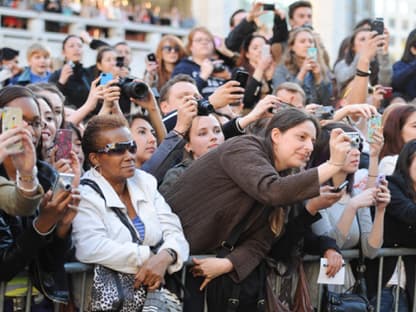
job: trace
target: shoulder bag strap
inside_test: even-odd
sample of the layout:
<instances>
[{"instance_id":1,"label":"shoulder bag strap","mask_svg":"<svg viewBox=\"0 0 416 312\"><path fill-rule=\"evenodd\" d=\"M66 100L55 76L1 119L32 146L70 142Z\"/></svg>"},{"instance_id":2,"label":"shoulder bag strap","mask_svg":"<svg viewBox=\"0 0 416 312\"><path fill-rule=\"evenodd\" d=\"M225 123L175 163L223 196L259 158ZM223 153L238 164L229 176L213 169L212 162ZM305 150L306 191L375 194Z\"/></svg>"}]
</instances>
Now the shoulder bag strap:
<instances>
[{"instance_id":1,"label":"shoulder bag strap","mask_svg":"<svg viewBox=\"0 0 416 312\"><path fill-rule=\"evenodd\" d=\"M119 209L115 207L109 207L118 217L123 224L125 226L126 226L130 233L132 237L133 242L138 243L139 245L140 241L136 231L131 224L124 213ZM86 179L81 179L80 184L82 185L86 185L90 187L96 192L97 192L104 201L106 206L107 206L106 200L103 193L98 184L94 181L90 179L84 178Z\"/></svg>"},{"instance_id":2,"label":"shoulder bag strap","mask_svg":"<svg viewBox=\"0 0 416 312\"><path fill-rule=\"evenodd\" d=\"M362 238L360 221L358 216L358 212L357 211L356 218L358 225L360 237L359 240L358 248L359 252L358 265L356 269L357 275L357 280L355 284L358 287L355 287L357 292L361 295L367 298L367 290L364 273L365 273L366 269L365 260L362 248L361 239Z\"/></svg>"}]
</instances>

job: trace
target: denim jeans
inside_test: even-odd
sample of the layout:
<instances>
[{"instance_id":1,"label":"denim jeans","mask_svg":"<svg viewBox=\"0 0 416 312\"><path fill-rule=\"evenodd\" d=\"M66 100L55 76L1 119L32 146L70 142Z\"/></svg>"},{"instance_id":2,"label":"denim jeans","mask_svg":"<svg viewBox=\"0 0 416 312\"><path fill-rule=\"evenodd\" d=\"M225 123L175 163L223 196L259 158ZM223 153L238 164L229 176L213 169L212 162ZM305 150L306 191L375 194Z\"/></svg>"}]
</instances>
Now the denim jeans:
<instances>
[{"instance_id":1,"label":"denim jeans","mask_svg":"<svg viewBox=\"0 0 416 312\"><path fill-rule=\"evenodd\" d=\"M395 307L395 303L397 286L393 286L391 287L386 287L382 289L381 297L380 312L393 312ZM398 311L401 312L408 312L409 310L407 295L405 291L401 288L400 287L399 296L399 306ZM371 303L376 309L376 298L371 299Z\"/></svg>"}]
</instances>

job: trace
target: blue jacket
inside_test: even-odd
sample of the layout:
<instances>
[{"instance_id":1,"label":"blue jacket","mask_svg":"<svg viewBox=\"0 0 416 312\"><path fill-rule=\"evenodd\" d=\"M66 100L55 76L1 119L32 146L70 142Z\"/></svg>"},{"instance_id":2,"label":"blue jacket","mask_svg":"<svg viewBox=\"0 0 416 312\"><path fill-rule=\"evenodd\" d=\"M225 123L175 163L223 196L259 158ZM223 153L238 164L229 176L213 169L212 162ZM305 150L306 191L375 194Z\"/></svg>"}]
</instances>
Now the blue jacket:
<instances>
[{"instance_id":1,"label":"blue jacket","mask_svg":"<svg viewBox=\"0 0 416 312\"><path fill-rule=\"evenodd\" d=\"M410 101L416 97L416 59L409 63L401 61L396 62L393 66L392 86L394 90L406 96L409 101Z\"/></svg>"},{"instance_id":2,"label":"blue jacket","mask_svg":"<svg viewBox=\"0 0 416 312\"><path fill-rule=\"evenodd\" d=\"M45 76L42 77L35 74L30 70L30 67L25 67L24 71L19 75L11 79L10 84L13 85L20 85L24 86L33 83L38 83L43 82L47 83L49 78L50 74L48 71Z\"/></svg>"},{"instance_id":3,"label":"blue jacket","mask_svg":"<svg viewBox=\"0 0 416 312\"><path fill-rule=\"evenodd\" d=\"M226 80L210 76L207 80L203 80L200 76L200 66L196 63L190 58L183 58L175 67L173 71L172 76L173 77L179 74L186 74L192 77L196 82L197 87L202 96L207 99L218 87L225 83Z\"/></svg>"}]
</instances>

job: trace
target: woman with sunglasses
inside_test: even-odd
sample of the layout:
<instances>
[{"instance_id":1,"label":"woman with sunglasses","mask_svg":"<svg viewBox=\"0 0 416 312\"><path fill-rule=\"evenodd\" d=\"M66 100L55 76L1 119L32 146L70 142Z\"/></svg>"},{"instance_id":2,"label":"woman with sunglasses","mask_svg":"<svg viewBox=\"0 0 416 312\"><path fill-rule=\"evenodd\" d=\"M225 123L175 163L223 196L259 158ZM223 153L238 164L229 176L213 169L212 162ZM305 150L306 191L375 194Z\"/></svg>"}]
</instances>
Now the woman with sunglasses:
<instances>
[{"instance_id":1,"label":"woman with sunglasses","mask_svg":"<svg viewBox=\"0 0 416 312\"><path fill-rule=\"evenodd\" d=\"M81 199L79 212L73 223L73 241L76 248L76 257L80 262L98 264L119 272L135 275L135 287L143 290L142 294L145 298L145 289L151 291L157 289L163 284L165 273L173 273L181 269L184 261L188 258L189 246L184 236L179 218L175 215L157 190L157 183L154 177L136 168L135 157L137 147L124 119L114 115L100 115L92 118L86 127L82 141L82 147L87 160L92 168L84 174L83 179L93 180L102 193L103 197L89 185L81 186ZM132 234L126 226L122 223L121 218L130 223L138 237L140 244L133 242ZM116 214L115 209L121 212Z\"/></svg>"},{"instance_id":2,"label":"woman with sunglasses","mask_svg":"<svg viewBox=\"0 0 416 312\"><path fill-rule=\"evenodd\" d=\"M319 209L322 218L312 225L312 229L315 234L328 236L335 239L340 249L353 249L360 243L364 256L374 258L383 242L383 230L385 209L390 200L390 194L385 179L381 180L378 186L374 187L367 178L367 169L358 169L362 144L359 134L351 127L342 123L330 123L322 128L322 132L316 143L315 149L311 156L310 167L316 167L329 160L329 148L330 132L336 128L340 128L351 136L351 148L343 165L338 173L333 176L323 188L320 196L310 200L308 204ZM318 263L305 264L305 268L310 284L311 298L317 298L318 290L316 280L319 269ZM370 167L375 169L378 163L378 155L381 149L382 143L381 133L374 133L374 143L371 144ZM348 264L346 270L345 282L342 288L336 286L333 291L341 292L346 290L354 284L354 278L351 268ZM375 216L373 222L369 206L375 206ZM340 187L343 183L344 187Z\"/></svg>"},{"instance_id":3,"label":"woman with sunglasses","mask_svg":"<svg viewBox=\"0 0 416 312\"><path fill-rule=\"evenodd\" d=\"M15 281L26 281L29 277L37 279L36 287L48 298L44 300L39 305L44 307L45 311L53 311L52 301L61 302L66 302L69 296L65 279L64 265L66 253L71 246L68 234L70 233L72 220L75 215L79 199L79 193L75 188L79 179L79 169L75 154L73 154L74 163L72 168L75 175L72 191L57 192L52 198L52 188L58 173L48 164L38 159L32 172L26 170L19 172L15 169L21 168L15 156L10 153L4 160L0 166L0 175L18 184L25 182L26 192L35 192L38 182L46 193L37 212L26 217L15 217L0 210L0 281L9 281L15 277ZM13 86L0 90L0 108L16 108L22 111L23 127L27 136L35 147L41 143L42 122L37 99L27 87ZM6 304L6 311L11 311L14 303L10 300ZM25 165L29 168L34 165L29 162ZM24 270L27 266L31 268L28 273ZM26 282L21 286L26 288Z\"/></svg>"},{"instance_id":4,"label":"woman with sunglasses","mask_svg":"<svg viewBox=\"0 0 416 312\"><path fill-rule=\"evenodd\" d=\"M162 37L162 38L157 47L154 60L147 58L146 61L146 69L144 75L144 81L152 87L160 91L161 87L169 80L172 74L174 68L182 58L186 56L185 49L182 42L178 37L171 35L166 35Z\"/></svg>"}]
</instances>

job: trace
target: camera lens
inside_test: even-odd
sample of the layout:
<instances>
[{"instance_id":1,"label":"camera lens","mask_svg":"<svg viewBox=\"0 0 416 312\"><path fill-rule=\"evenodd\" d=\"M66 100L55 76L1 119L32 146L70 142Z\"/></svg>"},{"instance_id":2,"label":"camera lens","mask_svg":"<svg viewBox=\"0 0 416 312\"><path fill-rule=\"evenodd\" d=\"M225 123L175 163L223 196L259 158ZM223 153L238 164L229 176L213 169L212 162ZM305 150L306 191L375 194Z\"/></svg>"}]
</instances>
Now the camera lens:
<instances>
[{"instance_id":1,"label":"camera lens","mask_svg":"<svg viewBox=\"0 0 416 312\"><path fill-rule=\"evenodd\" d=\"M126 97L138 99L144 99L147 95L149 90L146 84L142 82L133 81L129 80L125 80L120 83L121 91Z\"/></svg>"},{"instance_id":2,"label":"camera lens","mask_svg":"<svg viewBox=\"0 0 416 312\"><path fill-rule=\"evenodd\" d=\"M204 99L201 99L197 100L197 115L202 116L206 116L214 112L214 107L210 104L208 100Z\"/></svg>"}]
</instances>

